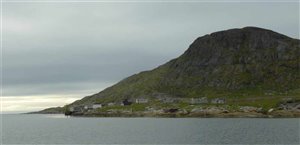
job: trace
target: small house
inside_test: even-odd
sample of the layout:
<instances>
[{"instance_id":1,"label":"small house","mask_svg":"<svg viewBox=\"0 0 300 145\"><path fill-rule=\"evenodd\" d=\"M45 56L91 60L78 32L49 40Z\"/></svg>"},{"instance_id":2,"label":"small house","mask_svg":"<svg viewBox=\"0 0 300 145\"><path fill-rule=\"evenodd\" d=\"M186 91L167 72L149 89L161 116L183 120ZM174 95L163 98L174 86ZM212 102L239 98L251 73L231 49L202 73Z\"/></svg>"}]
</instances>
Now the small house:
<instances>
[{"instance_id":1,"label":"small house","mask_svg":"<svg viewBox=\"0 0 300 145\"><path fill-rule=\"evenodd\" d=\"M107 106L114 106L116 104L112 102L110 103L108 103Z\"/></svg>"},{"instance_id":2,"label":"small house","mask_svg":"<svg viewBox=\"0 0 300 145\"><path fill-rule=\"evenodd\" d=\"M84 108L86 110L93 110L93 105L89 104L90 105L85 105Z\"/></svg>"},{"instance_id":3,"label":"small house","mask_svg":"<svg viewBox=\"0 0 300 145\"><path fill-rule=\"evenodd\" d=\"M164 103L172 103L177 102L177 99L175 98L167 97L160 100L161 101Z\"/></svg>"},{"instance_id":4,"label":"small house","mask_svg":"<svg viewBox=\"0 0 300 145\"><path fill-rule=\"evenodd\" d=\"M84 106L71 106L69 109L70 112L84 112Z\"/></svg>"},{"instance_id":5,"label":"small house","mask_svg":"<svg viewBox=\"0 0 300 145\"><path fill-rule=\"evenodd\" d=\"M139 98L135 100L135 103L141 104L144 103L148 103L148 99L140 98Z\"/></svg>"},{"instance_id":6,"label":"small house","mask_svg":"<svg viewBox=\"0 0 300 145\"><path fill-rule=\"evenodd\" d=\"M92 108L92 106L90 105L85 105L84 108L86 110L88 110Z\"/></svg>"},{"instance_id":7,"label":"small house","mask_svg":"<svg viewBox=\"0 0 300 145\"><path fill-rule=\"evenodd\" d=\"M73 112L74 111L74 107L70 107L68 110L71 112Z\"/></svg>"},{"instance_id":8,"label":"small house","mask_svg":"<svg viewBox=\"0 0 300 145\"><path fill-rule=\"evenodd\" d=\"M93 104L92 107L93 109L102 108L102 104Z\"/></svg>"},{"instance_id":9,"label":"small house","mask_svg":"<svg viewBox=\"0 0 300 145\"><path fill-rule=\"evenodd\" d=\"M212 102L210 103L215 104L225 104L225 99L223 98L216 98L210 101Z\"/></svg>"},{"instance_id":10,"label":"small house","mask_svg":"<svg viewBox=\"0 0 300 145\"><path fill-rule=\"evenodd\" d=\"M193 98L190 100L190 104L207 104L208 102L208 101L207 97L204 97L200 98Z\"/></svg>"}]
</instances>

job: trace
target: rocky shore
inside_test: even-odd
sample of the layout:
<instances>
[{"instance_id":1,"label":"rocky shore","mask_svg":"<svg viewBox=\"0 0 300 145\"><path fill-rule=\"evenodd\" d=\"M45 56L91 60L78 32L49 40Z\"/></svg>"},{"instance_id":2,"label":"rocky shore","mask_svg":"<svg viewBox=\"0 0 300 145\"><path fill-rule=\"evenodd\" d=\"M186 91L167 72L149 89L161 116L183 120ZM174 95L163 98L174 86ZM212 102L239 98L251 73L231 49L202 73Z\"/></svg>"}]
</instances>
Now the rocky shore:
<instances>
[{"instance_id":1,"label":"rocky shore","mask_svg":"<svg viewBox=\"0 0 300 145\"><path fill-rule=\"evenodd\" d=\"M75 113L70 116L81 117L156 117L161 118L159 117L165 118L163 117L170 118L296 118L300 117L300 110L281 110L275 109L263 110L259 108L251 107L240 107L244 110L235 111L231 110L226 110L225 108L221 107L211 107L206 109L200 108L196 108L190 111L184 110L179 109L173 112L168 111L166 110L144 111L135 111L137 112L128 111L112 110L104 112L95 112Z\"/></svg>"},{"instance_id":2,"label":"rocky shore","mask_svg":"<svg viewBox=\"0 0 300 145\"><path fill-rule=\"evenodd\" d=\"M131 113L122 113L124 114L116 113L107 113L87 114L75 114L71 116L80 117L148 117L167 118L299 118L300 116L300 112L292 111L293 112L285 111L274 111L276 112L266 114L253 112L253 113L238 112L222 113L192 113L188 114L176 113L160 113L162 114L144 113L139 112Z\"/></svg>"},{"instance_id":3,"label":"rocky shore","mask_svg":"<svg viewBox=\"0 0 300 145\"><path fill-rule=\"evenodd\" d=\"M215 117L218 118L296 118L300 117L300 101L298 100L289 99L281 102L277 106L269 107L240 106L235 104L200 104L182 103L163 104L159 102L153 103L129 103L124 105L118 105L117 103L104 105L104 104L85 105L77 106L70 106L50 108L37 112L29 113L32 114L64 114L68 116L91 117L167 117L190 118L188 117L207 118Z\"/></svg>"}]
</instances>

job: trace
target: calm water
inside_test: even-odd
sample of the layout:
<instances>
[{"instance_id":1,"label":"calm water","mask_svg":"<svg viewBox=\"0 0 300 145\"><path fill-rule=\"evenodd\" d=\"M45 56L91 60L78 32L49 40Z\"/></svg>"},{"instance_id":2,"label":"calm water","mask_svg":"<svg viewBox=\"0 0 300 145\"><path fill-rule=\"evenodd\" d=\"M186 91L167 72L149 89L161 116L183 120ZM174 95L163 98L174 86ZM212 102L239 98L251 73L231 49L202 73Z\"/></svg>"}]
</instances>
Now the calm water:
<instances>
[{"instance_id":1,"label":"calm water","mask_svg":"<svg viewBox=\"0 0 300 145\"><path fill-rule=\"evenodd\" d=\"M83 118L75 117L67 118L61 115L2 115L3 126L2 127L2 142L5 144L299 144L299 119L223 119L213 118L208 119L194 118Z\"/></svg>"}]
</instances>

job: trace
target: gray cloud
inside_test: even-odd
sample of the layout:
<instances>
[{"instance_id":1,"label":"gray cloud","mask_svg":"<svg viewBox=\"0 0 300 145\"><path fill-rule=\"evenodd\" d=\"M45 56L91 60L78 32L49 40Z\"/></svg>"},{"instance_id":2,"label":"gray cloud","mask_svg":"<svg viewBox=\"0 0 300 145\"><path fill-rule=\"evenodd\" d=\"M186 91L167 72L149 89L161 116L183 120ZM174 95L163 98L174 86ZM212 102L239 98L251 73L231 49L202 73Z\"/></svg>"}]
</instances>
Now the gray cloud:
<instances>
[{"instance_id":1,"label":"gray cloud","mask_svg":"<svg viewBox=\"0 0 300 145\"><path fill-rule=\"evenodd\" d=\"M299 38L299 5L295 3L4 3L3 17L3 82L4 96L14 96L48 94L84 94L95 93L132 74L151 69L170 60L182 54L197 37L220 30L250 26L257 26L273 30L295 38Z\"/></svg>"}]
</instances>

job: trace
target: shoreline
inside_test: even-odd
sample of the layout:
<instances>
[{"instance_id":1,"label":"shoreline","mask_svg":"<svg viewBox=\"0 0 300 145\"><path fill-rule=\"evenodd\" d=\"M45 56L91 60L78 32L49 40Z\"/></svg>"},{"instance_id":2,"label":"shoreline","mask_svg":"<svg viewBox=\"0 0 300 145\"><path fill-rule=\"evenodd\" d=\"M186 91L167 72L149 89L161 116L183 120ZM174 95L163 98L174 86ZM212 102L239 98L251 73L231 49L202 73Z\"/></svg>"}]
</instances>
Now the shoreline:
<instances>
[{"instance_id":1,"label":"shoreline","mask_svg":"<svg viewBox=\"0 0 300 145\"><path fill-rule=\"evenodd\" d=\"M68 116L73 117L95 117L104 118L108 117L123 118L300 118L300 112L298 111L287 111L279 110L269 113L248 112L242 112L214 113L162 113L158 114L150 113L143 113L139 112L129 113L94 113L78 114L73 114ZM65 115L62 113L25 113L28 114L56 114L60 114Z\"/></svg>"}]
</instances>

